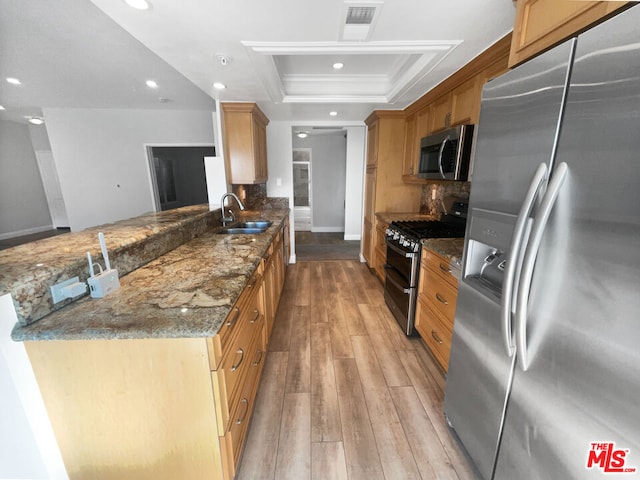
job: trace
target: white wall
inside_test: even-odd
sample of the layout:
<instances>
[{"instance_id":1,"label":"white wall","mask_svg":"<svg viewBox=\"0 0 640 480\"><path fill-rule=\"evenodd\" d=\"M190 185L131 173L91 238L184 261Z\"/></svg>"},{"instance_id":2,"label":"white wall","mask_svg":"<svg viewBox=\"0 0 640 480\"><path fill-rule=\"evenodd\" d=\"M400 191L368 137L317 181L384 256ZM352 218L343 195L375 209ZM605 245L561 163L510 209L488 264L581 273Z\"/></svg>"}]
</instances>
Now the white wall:
<instances>
[{"instance_id":1,"label":"white wall","mask_svg":"<svg viewBox=\"0 0 640 480\"><path fill-rule=\"evenodd\" d=\"M7 121L0 121L0 238L6 238L45 230L53 228L46 198L37 164L28 125Z\"/></svg>"},{"instance_id":2,"label":"white wall","mask_svg":"<svg viewBox=\"0 0 640 480\"><path fill-rule=\"evenodd\" d=\"M0 393L0 459L0 479L5 480L29 479L64 480L68 479L61 455L56 442L50 422L23 344L11 340L10 333L17 320L11 297L9 294L0 297Z\"/></svg>"},{"instance_id":3,"label":"white wall","mask_svg":"<svg viewBox=\"0 0 640 480\"><path fill-rule=\"evenodd\" d=\"M268 169L267 196L272 197L284 197L289 198L289 203L291 211L290 216L290 240L291 254L290 263L295 263L296 259L295 254L295 247L293 203L293 181L292 158L292 122L283 122L275 121L269 123L267 127L267 147Z\"/></svg>"},{"instance_id":4,"label":"white wall","mask_svg":"<svg viewBox=\"0 0 640 480\"><path fill-rule=\"evenodd\" d=\"M312 176L312 232L343 232L345 223L345 201L346 145L345 132L311 135L303 139L293 136L293 148L312 148L311 170Z\"/></svg>"},{"instance_id":5,"label":"white wall","mask_svg":"<svg viewBox=\"0 0 640 480\"><path fill-rule=\"evenodd\" d=\"M347 207L345 210L344 240L361 240L362 222L363 213L362 209L363 205L363 191L365 162L366 128L363 126L349 126L347 130L346 163L346 190L345 203Z\"/></svg>"},{"instance_id":6,"label":"white wall","mask_svg":"<svg viewBox=\"0 0 640 480\"><path fill-rule=\"evenodd\" d=\"M211 111L128 110L112 109L64 109L50 108L43 110L45 120L72 231L140 215L154 210L153 193L145 145L210 145L215 143Z\"/></svg>"}]
</instances>

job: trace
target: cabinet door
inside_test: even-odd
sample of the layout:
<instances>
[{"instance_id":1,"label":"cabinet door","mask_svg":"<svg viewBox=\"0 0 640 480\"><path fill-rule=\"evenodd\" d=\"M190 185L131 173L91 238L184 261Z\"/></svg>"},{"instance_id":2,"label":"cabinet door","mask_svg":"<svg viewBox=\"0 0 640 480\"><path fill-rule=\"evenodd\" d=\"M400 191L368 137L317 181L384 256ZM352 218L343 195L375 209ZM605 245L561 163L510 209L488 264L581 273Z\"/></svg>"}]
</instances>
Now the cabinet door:
<instances>
[{"instance_id":1,"label":"cabinet door","mask_svg":"<svg viewBox=\"0 0 640 480\"><path fill-rule=\"evenodd\" d=\"M416 137L416 131L417 115L412 113L407 119L405 125L405 133L403 155L403 181L408 179L404 177L409 177L417 175L417 161L418 153L415 149Z\"/></svg>"},{"instance_id":2,"label":"cabinet door","mask_svg":"<svg viewBox=\"0 0 640 480\"><path fill-rule=\"evenodd\" d=\"M518 0L517 6L514 30L508 67L512 67L551 47L570 37L579 31L603 19L613 12L628 4L630 2L598 1L548 0Z\"/></svg>"},{"instance_id":3,"label":"cabinet door","mask_svg":"<svg viewBox=\"0 0 640 480\"><path fill-rule=\"evenodd\" d=\"M474 124L478 123L480 106L481 92L481 77L475 76L453 90L452 95L452 109L451 122L453 125L469 123Z\"/></svg>"},{"instance_id":4,"label":"cabinet door","mask_svg":"<svg viewBox=\"0 0 640 480\"><path fill-rule=\"evenodd\" d=\"M450 92L449 94L444 95L438 99L432 104L431 113L431 128L429 133L435 132L447 128L451 125L451 115L452 107L451 109L452 96Z\"/></svg>"},{"instance_id":5,"label":"cabinet door","mask_svg":"<svg viewBox=\"0 0 640 480\"><path fill-rule=\"evenodd\" d=\"M371 166L375 166L377 163L377 158L378 154L377 149L377 122L368 126L367 139L367 161L366 163L367 167Z\"/></svg>"},{"instance_id":6,"label":"cabinet door","mask_svg":"<svg viewBox=\"0 0 640 480\"><path fill-rule=\"evenodd\" d=\"M369 267L374 268L373 259L373 252L374 248L373 241L373 225L366 217L363 223L362 248L362 252L365 259Z\"/></svg>"},{"instance_id":7,"label":"cabinet door","mask_svg":"<svg viewBox=\"0 0 640 480\"><path fill-rule=\"evenodd\" d=\"M268 177L267 170L266 134L266 129L264 125L256 116L252 120L254 133L253 137L255 157L255 176L256 182L262 183L266 182Z\"/></svg>"}]
</instances>

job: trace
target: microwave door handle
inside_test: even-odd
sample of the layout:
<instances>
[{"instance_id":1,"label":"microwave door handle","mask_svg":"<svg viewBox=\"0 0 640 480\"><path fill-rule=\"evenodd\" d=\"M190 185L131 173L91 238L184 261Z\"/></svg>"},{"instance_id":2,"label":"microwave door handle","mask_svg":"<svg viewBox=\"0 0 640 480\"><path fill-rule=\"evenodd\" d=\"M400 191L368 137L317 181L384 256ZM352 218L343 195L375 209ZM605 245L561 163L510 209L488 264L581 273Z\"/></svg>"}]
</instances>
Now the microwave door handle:
<instances>
[{"instance_id":1,"label":"microwave door handle","mask_svg":"<svg viewBox=\"0 0 640 480\"><path fill-rule=\"evenodd\" d=\"M438 161L438 165L440 173L443 179L446 179L445 174L443 170L442 159L443 154L446 143L451 139L450 135L447 135L447 136L443 141L440 148L439 152Z\"/></svg>"}]
</instances>

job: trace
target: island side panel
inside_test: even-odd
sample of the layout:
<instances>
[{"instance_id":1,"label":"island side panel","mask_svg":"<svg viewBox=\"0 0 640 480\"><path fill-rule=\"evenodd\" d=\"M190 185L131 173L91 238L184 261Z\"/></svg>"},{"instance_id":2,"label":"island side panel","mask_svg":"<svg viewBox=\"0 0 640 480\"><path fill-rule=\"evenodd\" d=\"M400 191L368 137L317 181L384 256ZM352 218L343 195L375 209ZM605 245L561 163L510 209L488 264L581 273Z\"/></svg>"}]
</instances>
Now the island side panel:
<instances>
[{"instance_id":1,"label":"island side panel","mask_svg":"<svg viewBox=\"0 0 640 480\"><path fill-rule=\"evenodd\" d=\"M58 341L42 341L25 343L70 479L118 480L148 478L173 480L177 478L202 479L221 479L222 465L206 341L198 338L172 339Z\"/></svg>"}]
</instances>

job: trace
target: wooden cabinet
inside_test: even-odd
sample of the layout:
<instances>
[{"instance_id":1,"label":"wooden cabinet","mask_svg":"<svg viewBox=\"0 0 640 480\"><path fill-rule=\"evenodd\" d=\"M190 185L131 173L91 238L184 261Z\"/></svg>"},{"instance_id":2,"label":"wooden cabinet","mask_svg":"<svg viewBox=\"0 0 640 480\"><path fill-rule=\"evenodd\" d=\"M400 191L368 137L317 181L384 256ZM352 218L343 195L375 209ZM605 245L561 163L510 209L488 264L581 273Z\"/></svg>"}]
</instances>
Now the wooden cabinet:
<instances>
[{"instance_id":1,"label":"wooden cabinet","mask_svg":"<svg viewBox=\"0 0 640 480\"><path fill-rule=\"evenodd\" d=\"M228 184L248 184L265 183L268 177L267 162L266 127L269 121L264 114L255 103L222 103L225 148L224 150Z\"/></svg>"},{"instance_id":2,"label":"wooden cabinet","mask_svg":"<svg viewBox=\"0 0 640 480\"><path fill-rule=\"evenodd\" d=\"M262 261L264 268L264 279L263 286L264 292L266 328L265 329L266 343L268 343L273 327L278 306L284 283L285 270L284 253L284 229L281 229L276 235L274 240L265 254Z\"/></svg>"},{"instance_id":3,"label":"wooden cabinet","mask_svg":"<svg viewBox=\"0 0 640 480\"><path fill-rule=\"evenodd\" d=\"M388 227L388 223L378 219L376 223L375 250L375 257L374 270L380 280L383 282L385 281L385 273L384 266L386 263L386 231Z\"/></svg>"},{"instance_id":4,"label":"wooden cabinet","mask_svg":"<svg viewBox=\"0 0 640 480\"><path fill-rule=\"evenodd\" d=\"M217 335L212 338L163 338L24 342L70 479L132 480L142 478L164 479L191 478L230 479L234 478L241 455L266 352L265 321L262 296L262 265L257 270L231 311Z\"/></svg>"},{"instance_id":5,"label":"wooden cabinet","mask_svg":"<svg viewBox=\"0 0 640 480\"><path fill-rule=\"evenodd\" d=\"M458 281L451 273L449 267L449 260L426 248L423 248L416 313L415 327L444 371L447 371L452 338L458 285Z\"/></svg>"},{"instance_id":6,"label":"wooden cabinet","mask_svg":"<svg viewBox=\"0 0 640 480\"><path fill-rule=\"evenodd\" d=\"M542 52L596 23L603 20L631 2L601 1L551 0L518 0L509 61L509 67L513 67Z\"/></svg>"},{"instance_id":7,"label":"wooden cabinet","mask_svg":"<svg viewBox=\"0 0 640 480\"><path fill-rule=\"evenodd\" d=\"M428 133L431 133L439 131L451 126L451 102L452 98L451 93L448 93L435 100L431 106L431 125Z\"/></svg>"},{"instance_id":8,"label":"wooden cabinet","mask_svg":"<svg viewBox=\"0 0 640 480\"><path fill-rule=\"evenodd\" d=\"M481 100L481 93L484 82L482 81L484 76L482 72L478 75L466 81L452 91L451 112L451 125L470 124L477 124L479 119L480 106Z\"/></svg>"},{"instance_id":9,"label":"wooden cabinet","mask_svg":"<svg viewBox=\"0 0 640 480\"><path fill-rule=\"evenodd\" d=\"M365 197L362 244L363 255L369 267L376 269L376 234L377 222L375 212L419 212L421 185L406 185L403 181L403 159L405 140L405 114L400 111L375 111L365 121L368 128L367 149L367 165L365 177Z\"/></svg>"}]
</instances>

